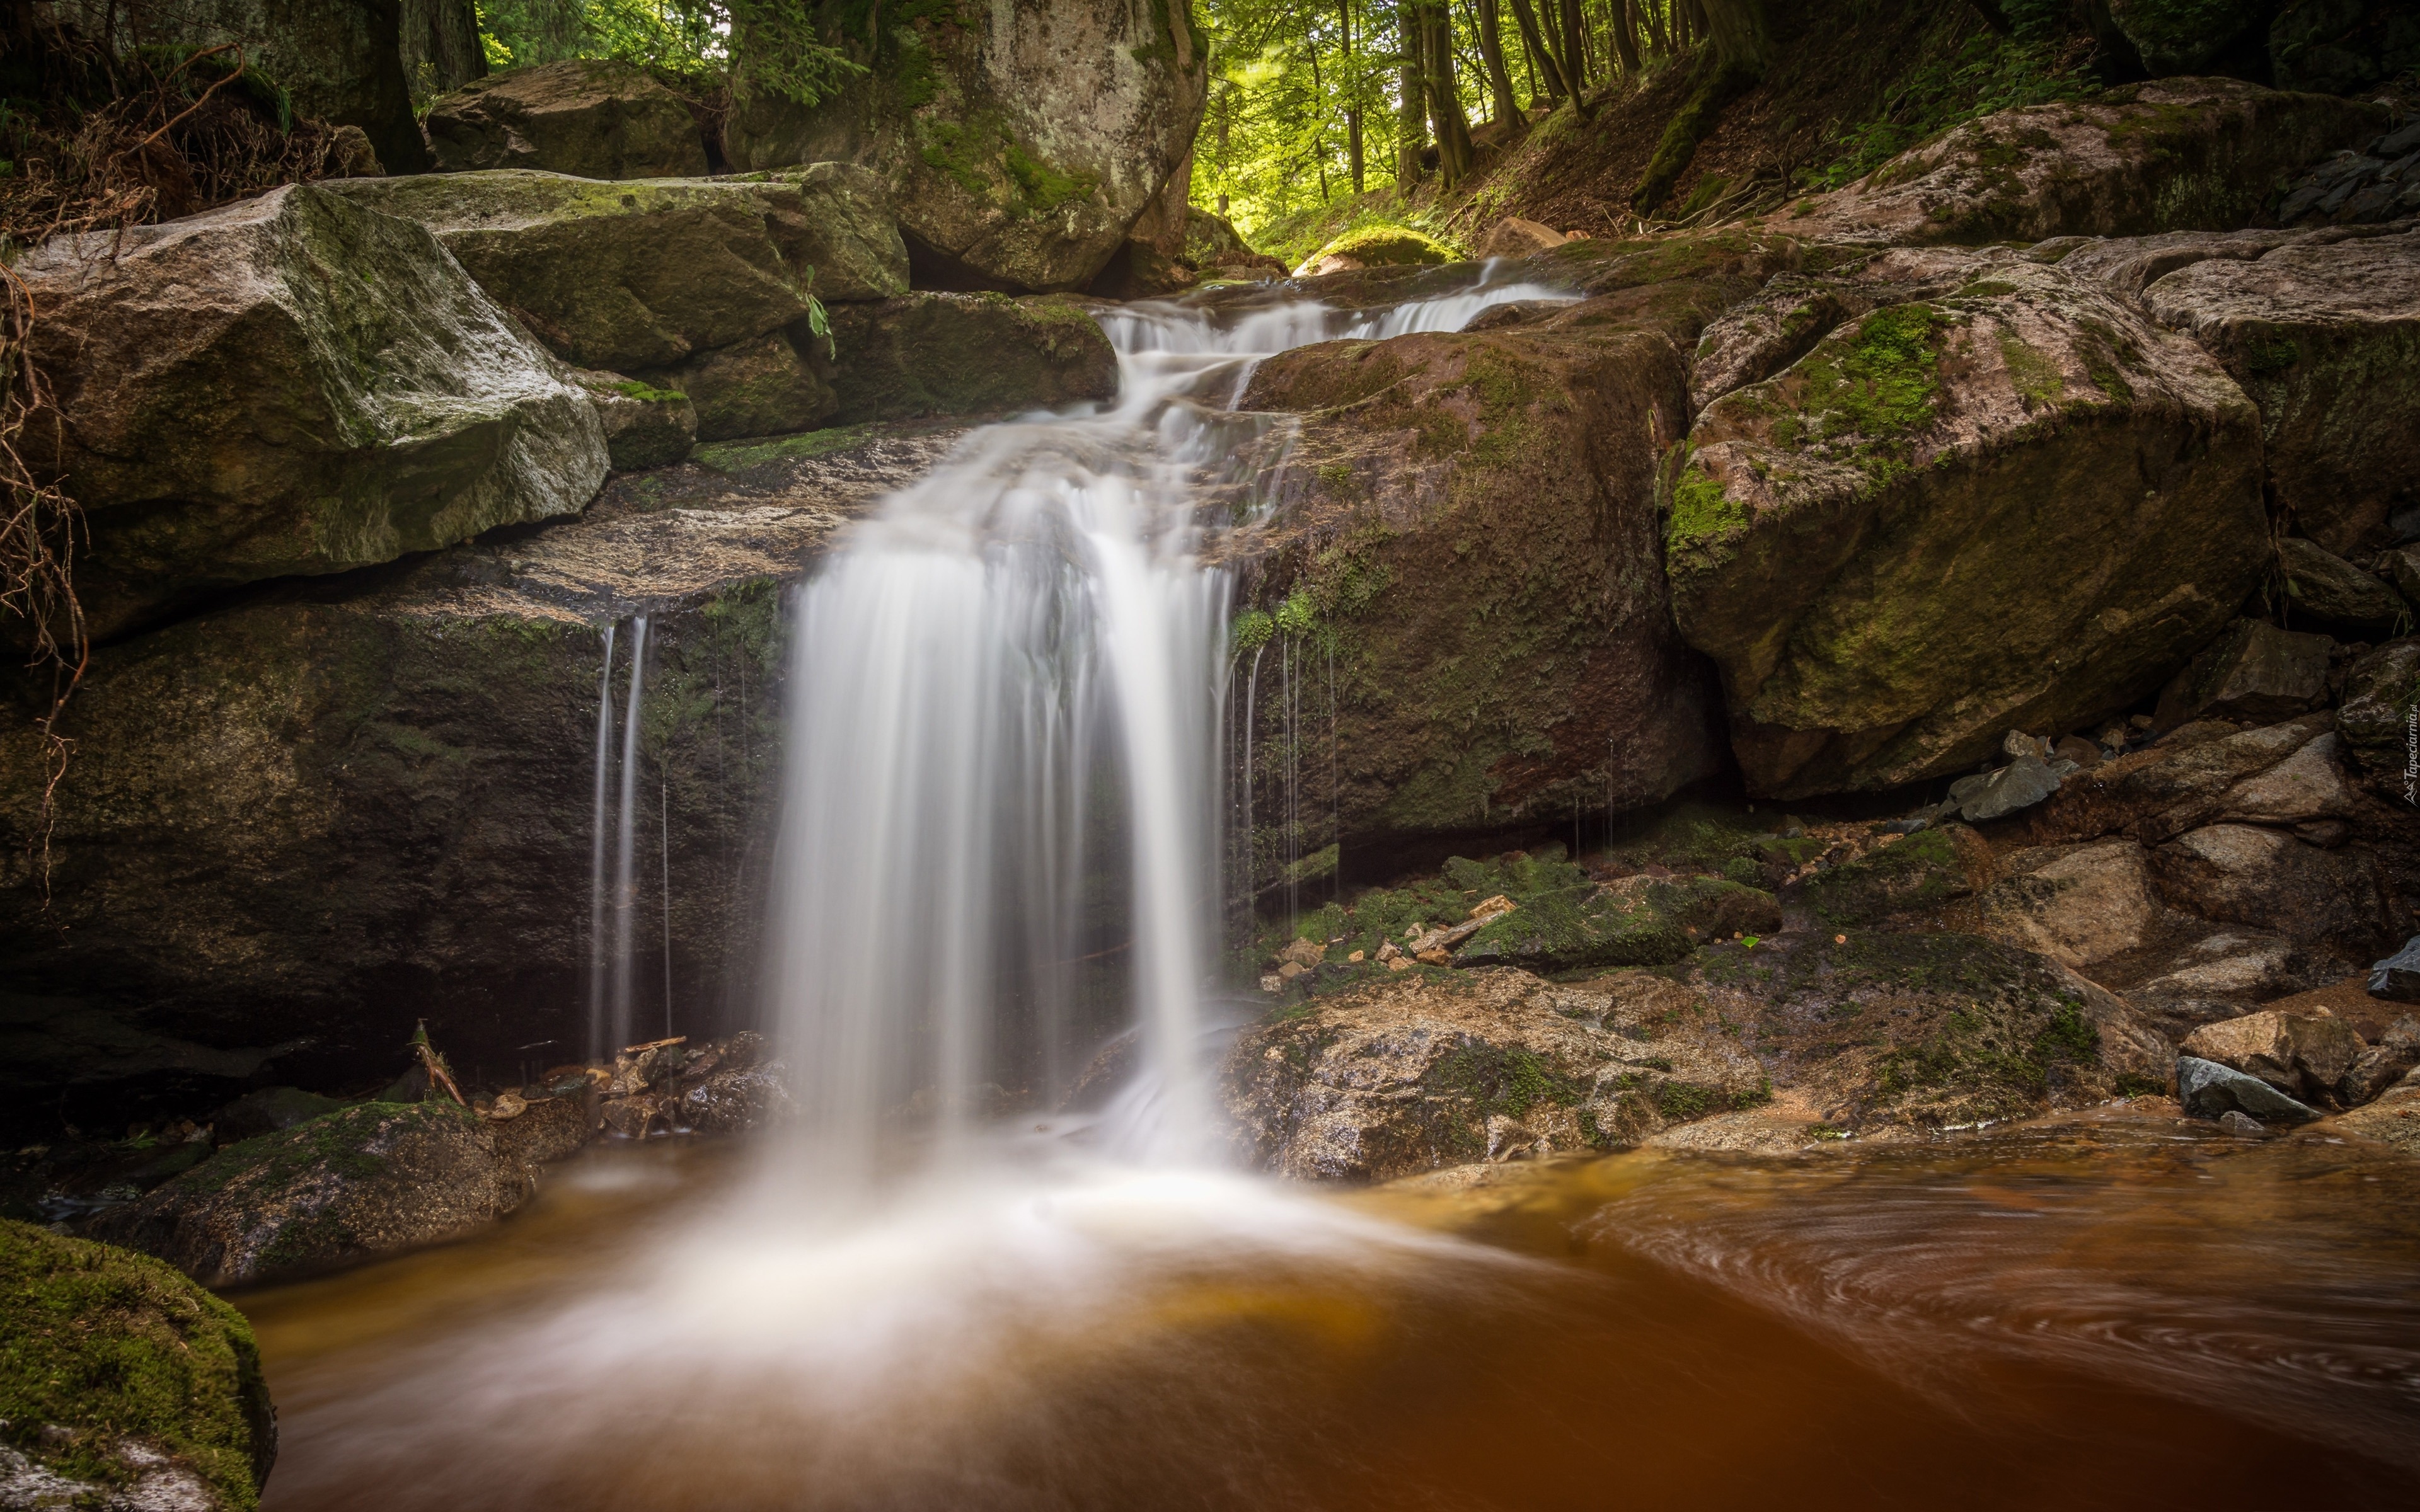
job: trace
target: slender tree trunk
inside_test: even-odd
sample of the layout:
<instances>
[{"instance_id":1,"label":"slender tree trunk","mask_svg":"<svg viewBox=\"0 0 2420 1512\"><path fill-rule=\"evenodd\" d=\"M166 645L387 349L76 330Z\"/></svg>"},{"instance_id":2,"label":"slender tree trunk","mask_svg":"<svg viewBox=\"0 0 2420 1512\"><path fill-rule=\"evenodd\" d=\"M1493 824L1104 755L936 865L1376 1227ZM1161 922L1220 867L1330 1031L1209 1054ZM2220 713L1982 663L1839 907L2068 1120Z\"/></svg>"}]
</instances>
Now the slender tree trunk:
<instances>
[{"instance_id":1,"label":"slender tree trunk","mask_svg":"<svg viewBox=\"0 0 2420 1512\"><path fill-rule=\"evenodd\" d=\"M1353 45L1351 0L1339 0L1342 53L1346 61L1346 82L1353 94L1345 114L1348 157L1353 191L1357 196L1365 192L1365 165L1359 77L1351 61Z\"/></svg>"},{"instance_id":2,"label":"slender tree trunk","mask_svg":"<svg viewBox=\"0 0 2420 1512\"><path fill-rule=\"evenodd\" d=\"M1547 45L1542 35L1539 16L1533 9L1531 0L1511 0L1516 23L1523 39L1525 54L1534 75L1543 73L1547 102L1552 103L1569 96L1569 89L1561 75L1554 51Z\"/></svg>"},{"instance_id":3,"label":"slender tree trunk","mask_svg":"<svg viewBox=\"0 0 2420 1512\"><path fill-rule=\"evenodd\" d=\"M1431 124L1438 144L1441 177L1449 187L1460 182L1470 171L1473 154L1466 119L1455 84L1450 16L1445 0L1419 0L1423 33L1422 61Z\"/></svg>"},{"instance_id":4,"label":"slender tree trunk","mask_svg":"<svg viewBox=\"0 0 2420 1512\"><path fill-rule=\"evenodd\" d=\"M1497 0L1474 0L1479 45L1490 84L1495 119L1508 130L1518 130L1524 119L1506 65L1500 34L1500 17Z\"/></svg>"},{"instance_id":5,"label":"slender tree trunk","mask_svg":"<svg viewBox=\"0 0 2420 1512\"><path fill-rule=\"evenodd\" d=\"M1637 0L1618 0L1612 21L1611 27L1614 48L1625 76L1636 76L1641 69L1641 60L1637 42Z\"/></svg>"},{"instance_id":6,"label":"slender tree trunk","mask_svg":"<svg viewBox=\"0 0 2420 1512\"><path fill-rule=\"evenodd\" d=\"M1589 81L1585 38L1586 30L1580 0L1559 0L1562 21L1563 71L1571 86L1575 103L1586 114L1585 95Z\"/></svg>"},{"instance_id":7,"label":"slender tree trunk","mask_svg":"<svg viewBox=\"0 0 2420 1512\"><path fill-rule=\"evenodd\" d=\"M1401 66L1399 71L1397 172L1399 185L1406 192L1419 181L1421 174L1420 157L1426 143L1422 54L1422 29L1416 0L1399 0L1397 8Z\"/></svg>"}]
</instances>

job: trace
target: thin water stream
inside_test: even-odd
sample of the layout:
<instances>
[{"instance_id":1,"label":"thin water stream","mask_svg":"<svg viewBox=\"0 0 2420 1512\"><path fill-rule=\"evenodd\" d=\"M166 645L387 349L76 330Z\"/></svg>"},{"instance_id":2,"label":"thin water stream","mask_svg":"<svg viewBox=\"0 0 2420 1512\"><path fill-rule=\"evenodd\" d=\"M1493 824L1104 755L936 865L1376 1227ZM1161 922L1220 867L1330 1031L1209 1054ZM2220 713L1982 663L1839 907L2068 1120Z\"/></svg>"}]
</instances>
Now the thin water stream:
<instances>
[{"instance_id":1,"label":"thin water stream","mask_svg":"<svg viewBox=\"0 0 2420 1512\"><path fill-rule=\"evenodd\" d=\"M1780 1164L1629 1156L1451 1185L1343 1196L1287 1187L1218 1165L1209 1116L1228 583L1195 556L1204 486L1233 483L1267 420L1233 411L1256 360L1307 340L1459 327L1490 304L1548 291L1487 284L1452 297L1357 316L1291 303L1218 320L1178 302L1135 306L1103 321L1123 359L1120 401L986 427L860 527L799 599L768 1022L795 1076L804 1118L750 1144L606 1146L554 1175L535 1209L470 1242L239 1299L257 1324L283 1426L269 1510L537 1508L1544 1508L1683 1502L1695 1505L2394 1505L2420 1458L2420 1180L2407 1164L2308 1138L2248 1146L2154 1123L2110 1123ZM613 636L600 686L592 923L600 1029L629 1030L633 763L644 664L642 621L626 657L618 805L611 805ZM1129 1023L1140 1033L1140 1074L1103 1115L1038 1117L1098 1043Z\"/></svg>"}]
</instances>

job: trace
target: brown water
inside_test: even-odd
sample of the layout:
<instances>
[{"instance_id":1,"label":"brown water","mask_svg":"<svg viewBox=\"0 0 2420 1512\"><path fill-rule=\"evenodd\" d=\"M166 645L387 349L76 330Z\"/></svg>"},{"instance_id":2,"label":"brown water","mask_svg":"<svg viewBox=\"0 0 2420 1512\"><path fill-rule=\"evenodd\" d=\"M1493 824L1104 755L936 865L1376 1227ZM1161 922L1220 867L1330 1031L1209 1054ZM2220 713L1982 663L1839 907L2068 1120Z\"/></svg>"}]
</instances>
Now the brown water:
<instances>
[{"instance_id":1,"label":"brown water","mask_svg":"<svg viewBox=\"0 0 2420 1512\"><path fill-rule=\"evenodd\" d=\"M473 1242L238 1299L258 1327L283 1427L267 1512L386 1508L752 1509L892 1507L1590 1508L1634 1505L2408 1507L2420 1463L2420 1162L2311 1135L2251 1145L2172 1123L2116 1120L2000 1132L1929 1147L1842 1149L1799 1163L1639 1155L1523 1171L1476 1189L1319 1196L1231 1177L1119 1172L1028 1148L822 1230L769 1227L751 1214L741 1149L669 1144L597 1150L553 1182L533 1211Z\"/></svg>"}]
</instances>

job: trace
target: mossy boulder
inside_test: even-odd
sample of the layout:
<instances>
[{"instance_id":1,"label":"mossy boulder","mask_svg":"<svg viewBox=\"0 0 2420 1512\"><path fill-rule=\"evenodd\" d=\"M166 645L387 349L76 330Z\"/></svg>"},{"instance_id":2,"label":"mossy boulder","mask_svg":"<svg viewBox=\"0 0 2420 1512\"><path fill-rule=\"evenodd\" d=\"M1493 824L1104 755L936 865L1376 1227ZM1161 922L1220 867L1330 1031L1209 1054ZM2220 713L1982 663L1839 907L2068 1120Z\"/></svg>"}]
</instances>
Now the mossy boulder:
<instances>
[{"instance_id":1,"label":"mossy boulder","mask_svg":"<svg viewBox=\"0 0 2420 1512\"><path fill-rule=\"evenodd\" d=\"M872 173L845 163L817 163L792 173L603 184L553 173L511 171L341 182L334 190L358 203L426 224L490 296L513 311L562 358L583 366L623 372L670 366L706 351L758 338L809 318L812 298L828 302L885 298L907 291L908 263L885 192Z\"/></svg>"},{"instance_id":2,"label":"mossy boulder","mask_svg":"<svg viewBox=\"0 0 2420 1512\"><path fill-rule=\"evenodd\" d=\"M783 591L809 571L832 533L870 500L922 475L953 436L866 428L702 451L701 459L618 479L580 520L425 556L375 579L288 586L100 650L59 728L77 747L56 794L47 888L39 867L44 757L31 718L48 706L46 683L0 682L0 941L11 992L44 1009L10 1022L12 1053L0 1066L0 1104L46 1107L71 1082L79 1122L107 1123L100 1099L127 1077L178 1075L227 1097L273 1052L287 1080L316 1084L386 1074L420 1016L466 1073L515 1066L533 1041L582 1046L597 732L606 625L621 623L610 687L617 721L626 706L633 614L651 616L640 747L649 918L661 907L659 849L669 859L676 1024L707 1031L724 1004L747 1002L783 743Z\"/></svg>"},{"instance_id":3,"label":"mossy boulder","mask_svg":"<svg viewBox=\"0 0 2420 1512\"><path fill-rule=\"evenodd\" d=\"M516 1210L531 1193L531 1173L501 1156L487 1121L449 1100L412 1103L365 1103L238 1143L132 1201L105 1211L85 1225L89 1236L158 1257L208 1285L224 1286L318 1268L460 1236Z\"/></svg>"},{"instance_id":4,"label":"mossy boulder","mask_svg":"<svg viewBox=\"0 0 2420 1512\"><path fill-rule=\"evenodd\" d=\"M1759 935L1780 929L1783 914L1771 894L1729 879L1705 876L1660 878L1640 875L1604 885L1586 884L1534 895L1481 929L1453 953L1456 965L1507 964L1544 973L1679 961L1705 943L1733 934Z\"/></svg>"},{"instance_id":5,"label":"mossy boulder","mask_svg":"<svg viewBox=\"0 0 2420 1512\"><path fill-rule=\"evenodd\" d=\"M1308 258L1296 272L1308 276L1377 267L1433 266L1458 260L1454 250L1434 237L1411 227L1392 224L1372 224L1356 228L1329 241Z\"/></svg>"},{"instance_id":6,"label":"mossy boulder","mask_svg":"<svg viewBox=\"0 0 2420 1512\"><path fill-rule=\"evenodd\" d=\"M1783 895L1792 913L1803 909L1808 927L1821 931L1864 927L1898 916L1929 914L1948 903L1973 895L1990 876L1990 848L1967 826L1953 825L1918 831L1844 863L1812 872Z\"/></svg>"},{"instance_id":7,"label":"mossy boulder","mask_svg":"<svg viewBox=\"0 0 2420 1512\"><path fill-rule=\"evenodd\" d=\"M613 373L580 369L572 375L588 393L604 429L611 464L617 472L671 465L688 457L697 439L699 423L696 407L685 392L659 387Z\"/></svg>"},{"instance_id":8,"label":"mossy boulder","mask_svg":"<svg viewBox=\"0 0 2420 1512\"><path fill-rule=\"evenodd\" d=\"M1666 563L1681 634L1722 669L1734 749L1752 794L1783 797L1893 785L1958 771L1993 753L2009 729L2065 731L2149 696L2231 618L2269 560L2256 411L2219 366L2194 343L2149 325L2104 287L2005 253L1892 252L1841 278L1853 295L1880 306L1838 327L1776 377L1729 393L1709 406L1665 464Z\"/></svg>"},{"instance_id":9,"label":"mossy boulder","mask_svg":"<svg viewBox=\"0 0 2420 1512\"><path fill-rule=\"evenodd\" d=\"M866 71L812 108L741 82L723 137L734 166L758 170L827 160L866 163L883 177L933 287L1055 291L1086 287L1188 159L1205 99L1207 50L1184 5L1076 2L959 10L911 5L871 28L835 4L818 7L830 37ZM731 44L743 63L762 42L741 26Z\"/></svg>"},{"instance_id":10,"label":"mossy boulder","mask_svg":"<svg viewBox=\"0 0 2420 1512\"><path fill-rule=\"evenodd\" d=\"M593 179L617 180L704 175L708 167L701 128L681 99L636 65L613 59L580 58L489 74L435 100L423 120L433 165L441 172L508 168L546 170Z\"/></svg>"},{"instance_id":11,"label":"mossy boulder","mask_svg":"<svg viewBox=\"0 0 2420 1512\"><path fill-rule=\"evenodd\" d=\"M1833 1128L1870 1132L1892 1126L1934 1129L2024 1118L2167 1087L2173 1051L2113 995L2043 956L1971 934L1854 929L1788 936L1751 949L1719 944L1692 958L1680 980L1769 1068L1776 1092L1806 1106Z\"/></svg>"},{"instance_id":12,"label":"mossy boulder","mask_svg":"<svg viewBox=\"0 0 2420 1512\"><path fill-rule=\"evenodd\" d=\"M876 303L836 308L832 313L830 344L808 344L837 396L830 421L841 424L936 415L997 413L1114 398L1118 391L1117 355L1093 316L1079 303L1054 298L1015 299L1000 294L914 293Z\"/></svg>"},{"instance_id":13,"label":"mossy boulder","mask_svg":"<svg viewBox=\"0 0 2420 1512\"><path fill-rule=\"evenodd\" d=\"M838 400L810 353L801 350L798 336L812 336L802 329L795 332L779 331L696 354L686 361L665 368L640 370L639 380L658 389L681 393L693 409L698 440L718 441L813 431L833 418Z\"/></svg>"},{"instance_id":14,"label":"mossy boulder","mask_svg":"<svg viewBox=\"0 0 2420 1512\"><path fill-rule=\"evenodd\" d=\"M1589 297L1499 307L1458 332L1327 342L1279 354L1257 366L1239 408L1291 416L1224 503L1233 519L1251 522L1226 548L1244 572L1233 686L1265 701L1243 712L1256 722L1256 791L1278 791L1288 739L1277 710L1334 734L1334 790L1322 764L1305 855L1340 837L1350 846L1653 804L1716 768L1720 739L1707 666L1678 641L1657 558L1656 459L1685 424L1687 355L1706 319L1796 257L1785 239L1735 236L1671 245L1576 243L1533 264L1543 283ZM1402 268L1331 275L1317 284L1322 298L1347 308L1467 292L1468 270ZM1269 875L1277 841L1254 836L1255 876ZM1268 295L1241 289L1223 301L1240 314Z\"/></svg>"},{"instance_id":15,"label":"mossy boulder","mask_svg":"<svg viewBox=\"0 0 2420 1512\"><path fill-rule=\"evenodd\" d=\"M2277 91L2225 78L2160 79L2083 100L2021 107L1983 116L1891 160L1854 186L1801 200L1765 219L1776 229L1812 239L1875 245L2038 241L2071 235L2120 237L2182 230L2228 231L2254 222L2283 174L2376 135L2388 123L2384 108L2369 102Z\"/></svg>"},{"instance_id":16,"label":"mossy boulder","mask_svg":"<svg viewBox=\"0 0 2420 1512\"><path fill-rule=\"evenodd\" d=\"M1307 1180L1380 1180L1448 1165L1625 1147L1668 1125L1761 1103L1770 1092L1761 1066L1709 1021L1685 1015L1668 1000L1670 984L1644 978L1559 987L1520 970L1493 969L1469 973L1415 971L1273 1014L1239 1036L1221 1071L1221 1092L1235 1153L1246 1165Z\"/></svg>"},{"instance_id":17,"label":"mossy boulder","mask_svg":"<svg viewBox=\"0 0 2420 1512\"><path fill-rule=\"evenodd\" d=\"M2300 532L2339 556L2387 545L2389 512L2410 504L2420 471L2420 232L2406 223L2373 235L2329 231L2286 239L2256 256L2229 255L2215 237L2168 253L2180 265L2142 288L2140 304L2157 324L2190 335L2212 353L2259 409L2268 487Z\"/></svg>"},{"instance_id":18,"label":"mossy boulder","mask_svg":"<svg viewBox=\"0 0 2420 1512\"><path fill-rule=\"evenodd\" d=\"M156 1258L0 1219L0 1473L12 1506L166 1506L251 1512L277 1454L275 1420L252 1330L240 1313Z\"/></svg>"},{"instance_id":19,"label":"mossy boulder","mask_svg":"<svg viewBox=\"0 0 2420 1512\"><path fill-rule=\"evenodd\" d=\"M419 224L368 210L322 186L292 186L208 213L101 239L56 239L27 254L14 268L42 309L31 354L51 378L57 409L28 425L22 445L36 465L68 476L90 534L76 555L76 583L91 631L105 636L209 594L269 578L339 572L446 546L496 527L576 512L593 497L608 463L602 431L584 395Z\"/></svg>"}]
</instances>

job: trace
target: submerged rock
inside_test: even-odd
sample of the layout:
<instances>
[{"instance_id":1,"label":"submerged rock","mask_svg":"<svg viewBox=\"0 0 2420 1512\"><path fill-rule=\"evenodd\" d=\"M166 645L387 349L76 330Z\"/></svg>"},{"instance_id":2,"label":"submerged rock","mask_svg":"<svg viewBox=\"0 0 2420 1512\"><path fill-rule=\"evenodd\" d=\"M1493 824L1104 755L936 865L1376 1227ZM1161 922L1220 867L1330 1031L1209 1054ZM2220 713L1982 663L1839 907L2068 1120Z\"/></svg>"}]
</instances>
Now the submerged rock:
<instances>
[{"instance_id":1,"label":"submerged rock","mask_svg":"<svg viewBox=\"0 0 2420 1512\"><path fill-rule=\"evenodd\" d=\"M630 179L704 175L708 166L700 126L681 99L636 65L612 59L579 58L487 75L433 102L423 120L431 156L438 172L491 169L540 169L592 179Z\"/></svg>"},{"instance_id":2,"label":"submerged rock","mask_svg":"<svg viewBox=\"0 0 2420 1512\"><path fill-rule=\"evenodd\" d=\"M513 1211L529 1196L530 1176L519 1164L502 1159L485 1121L452 1102L360 1104L224 1149L206 1162L132 1202L106 1211L86 1226L90 1236L154 1255L209 1285L225 1286L455 1238Z\"/></svg>"},{"instance_id":3,"label":"submerged rock","mask_svg":"<svg viewBox=\"0 0 2420 1512\"><path fill-rule=\"evenodd\" d=\"M107 636L209 593L273 577L334 573L445 546L496 527L577 512L595 495L607 463L602 429L584 396L419 225L365 209L327 187L297 185L186 220L131 229L112 239L56 239L28 253L14 268L43 309L32 353L53 382L58 426L42 417L24 432L35 463L70 476L91 539L76 561L76 586L92 633Z\"/></svg>"},{"instance_id":4,"label":"submerged rock","mask_svg":"<svg viewBox=\"0 0 2420 1512\"><path fill-rule=\"evenodd\" d=\"M881 175L899 208L902 228L937 272L939 286L1070 290L1087 286L1188 157L1205 100L1206 48L1183 7L1132 7L1109 0L1070 0L1066 3L891 17L869 42L851 31L839 41L869 70L810 109L761 87L738 90L724 131L727 153L737 167L764 169L824 160L863 162ZM743 57L755 42L744 29L733 39Z\"/></svg>"},{"instance_id":5,"label":"submerged rock","mask_svg":"<svg viewBox=\"0 0 2420 1512\"><path fill-rule=\"evenodd\" d=\"M255 1506L277 1454L276 1423L253 1333L241 1313L153 1257L0 1219L0 1296L7 1299L7 1329L0 1351L0 1504L12 1508L101 1507L184 1512L236 1512Z\"/></svg>"},{"instance_id":6,"label":"submerged rock","mask_svg":"<svg viewBox=\"0 0 2420 1512\"><path fill-rule=\"evenodd\" d=\"M2233 614L2268 559L2255 412L2226 376L2191 342L2157 332L2098 285L2005 254L1885 254L1852 281L1857 301L1903 298L1834 331L1778 376L1726 394L1701 413L1667 475L1667 566L1681 632L1721 667L1732 716L1731 742L1752 793L1783 796L1892 785L1953 772L1989 754L2009 728L2067 730L2149 694Z\"/></svg>"}]
</instances>

